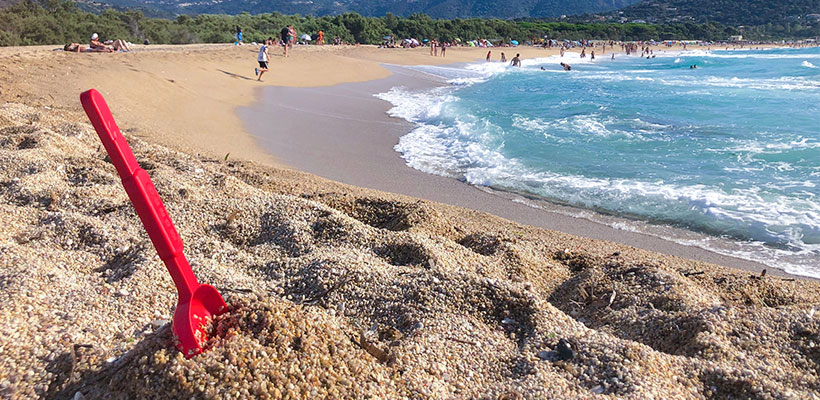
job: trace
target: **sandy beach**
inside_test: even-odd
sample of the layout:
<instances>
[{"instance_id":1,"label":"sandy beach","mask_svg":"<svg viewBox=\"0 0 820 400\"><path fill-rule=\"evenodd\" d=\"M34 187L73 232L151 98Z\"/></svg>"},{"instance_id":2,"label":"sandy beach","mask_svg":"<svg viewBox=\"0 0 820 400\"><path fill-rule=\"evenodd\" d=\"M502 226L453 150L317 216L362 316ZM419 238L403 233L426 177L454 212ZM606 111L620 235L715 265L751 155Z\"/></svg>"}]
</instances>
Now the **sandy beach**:
<instances>
[{"instance_id":1,"label":"sandy beach","mask_svg":"<svg viewBox=\"0 0 820 400\"><path fill-rule=\"evenodd\" d=\"M263 84L254 81L255 46L195 45L187 46L141 46L128 54L65 54L50 47L0 48L0 210L4 224L0 234L0 395L10 398L170 398L730 398L818 398L820 285L812 281L760 273L734 259L711 259L643 238L643 250L615 234L524 206L509 212L509 200L454 181L432 177L403 166L395 153L383 151L407 125L385 117L384 106L358 107L375 87L397 77L382 64L413 65L482 60L487 49L450 49L446 59L430 57L427 50L378 49L373 47L298 47L291 58L275 57ZM173 347L169 321L177 298L171 280L152 247L79 104L79 93L93 86L103 93L143 168L149 172L186 244L186 253L200 280L217 286L232 308L217 324L208 352L186 361ZM244 112L269 112L282 131L305 132L297 141L265 136L239 118ZM327 100L333 111L306 113L317 93L324 97L349 96L350 101ZM288 98L293 120L281 109L253 109L255 102ZM329 145L341 150L340 164L319 163ZM361 179L372 165L384 165L377 182ZM547 49L520 48L523 58L548 56ZM365 125L370 136L346 136ZM336 128L336 144L321 133ZM317 91L303 97L288 87Z\"/></svg>"},{"instance_id":2,"label":"sandy beach","mask_svg":"<svg viewBox=\"0 0 820 400\"><path fill-rule=\"evenodd\" d=\"M257 82L253 73L258 46L206 45L166 46L160 45L136 45L133 53L101 54L74 54L56 50L62 46L0 47L0 57L5 61L0 67L0 78L5 81L0 96L7 101L24 98L33 105L48 105L77 111L77 94L92 87L103 93L120 120L131 129L131 133L177 149L220 157L230 152L234 158L273 163L269 155L260 151L249 135L241 129L241 122L234 113L235 108L252 104L259 86L317 87L384 78L391 73L380 64L418 65L476 61L485 57L484 49L451 49L446 58L432 57L426 49L381 49L371 46L301 46L296 48L292 57L284 58L279 48L272 51L271 69L264 77L264 82ZM524 49L523 57L545 56L551 52L543 49Z\"/></svg>"}]
</instances>

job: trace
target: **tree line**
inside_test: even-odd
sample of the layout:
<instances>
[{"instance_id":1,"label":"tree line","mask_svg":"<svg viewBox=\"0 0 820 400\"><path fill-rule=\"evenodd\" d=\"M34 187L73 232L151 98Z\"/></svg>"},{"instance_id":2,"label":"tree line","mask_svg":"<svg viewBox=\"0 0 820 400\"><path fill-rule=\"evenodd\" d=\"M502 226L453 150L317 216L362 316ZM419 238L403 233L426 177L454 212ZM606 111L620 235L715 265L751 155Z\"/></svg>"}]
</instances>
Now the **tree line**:
<instances>
[{"instance_id":1,"label":"tree line","mask_svg":"<svg viewBox=\"0 0 820 400\"><path fill-rule=\"evenodd\" d=\"M270 36L275 36L285 26L293 24L299 33L311 34L323 29L326 38L340 37L345 43L380 44L387 35L397 38L437 39L442 41L467 40L481 38L496 42L515 40L521 43L546 37L562 40L598 39L631 41L638 40L657 40L694 39L711 41L726 40L729 36L738 34L737 29L712 22L708 23L663 24L571 23L538 20L464 19L435 19L423 14L415 14L405 17L388 14L383 17L364 17L355 13L318 17L273 13L253 15L246 13L235 15L181 15L174 19L146 18L141 11L108 9L98 14L81 11L73 2L66 0L25 0L0 11L0 46L76 43L86 43L94 31L104 38L123 39L136 43L150 42L160 44L221 43L233 42L236 26L242 27L245 42L260 42ZM780 39L788 36L788 32L776 31L772 37L764 26L746 30L754 32L758 39Z\"/></svg>"}]
</instances>

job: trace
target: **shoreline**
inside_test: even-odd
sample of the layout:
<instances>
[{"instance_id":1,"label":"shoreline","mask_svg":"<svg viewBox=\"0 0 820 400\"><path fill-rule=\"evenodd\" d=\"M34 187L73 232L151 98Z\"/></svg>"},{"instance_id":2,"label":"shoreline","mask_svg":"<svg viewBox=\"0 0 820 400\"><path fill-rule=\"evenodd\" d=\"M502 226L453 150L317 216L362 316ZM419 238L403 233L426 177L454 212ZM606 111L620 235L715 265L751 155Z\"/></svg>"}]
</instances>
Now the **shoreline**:
<instances>
[{"instance_id":1,"label":"shoreline","mask_svg":"<svg viewBox=\"0 0 820 400\"><path fill-rule=\"evenodd\" d=\"M0 100L24 103L38 107L50 107L70 114L74 120L84 121L85 117L79 106L78 93L94 86L105 95L125 133L193 155L205 155L216 159L249 160L280 168L290 164L259 149L256 136L244 129L236 110L254 104L256 90L273 86L302 87L308 89L343 84L350 81L363 82L388 78L392 73L381 64L412 65L437 65L480 61L489 50L485 48L452 48L446 58L432 57L426 49L380 49L373 46L298 46L292 57L286 59L276 52L272 54L272 70L261 84L251 78L257 46L247 45L201 44L197 45L135 45L135 52L107 54L76 54L52 51L55 46L9 47L0 50L0 78ZM518 47L514 48L492 48L495 58L501 52L521 52L523 59L547 57L558 53L557 49ZM713 261L721 265L756 271L764 267L752 262L745 268L732 261L733 257L702 258L696 253L689 258ZM574 230L575 218L563 216L560 224L540 224L545 227L583 235L595 229ZM511 201L505 201L492 207L468 206L473 209L482 209L496 215L515 217L506 211ZM392 148L393 142L382 146L391 157L382 160L401 164L393 170L409 169ZM687 247L654 237L655 251L671 253L670 247ZM439 190L431 189L418 196L455 203ZM368 118L398 123L380 111ZM424 174L419 180L446 180L413 170L412 174ZM593 233L588 236L604 239L618 239L620 235L601 236ZM678 51L683 49L659 47L655 50ZM99 74L85 74L88 68L99 70ZM475 188L476 195L487 198L487 194ZM29 70L43 71L40 75L25 73ZM523 210L524 205L516 204L514 208ZM520 211L527 216L538 213ZM813 278L796 275L788 275L804 279ZM526 222L530 217L515 220ZM702 250L697 253L716 254Z\"/></svg>"},{"instance_id":2,"label":"shoreline","mask_svg":"<svg viewBox=\"0 0 820 400\"><path fill-rule=\"evenodd\" d=\"M258 89L257 104L236 110L247 130L252 133L263 147L286 166L346 184L410 196L485 212L516 222L598 240L605 240L661 253L757 273L765 269L775 276L814 280L818 279L808 276L791 274L781 269L758 262L720 253L697 246L678 243L668 238L645 232L619 229L604 223L603 219L612 220L616 223L630 221L625 218L600 214L592 210L561 205L542 200L535 200L516 194L468 184L455 179L426 173L409 167L394 148L399 138L413 130L414 124L386 115L392 104L373 96L398 86L421 90L447 84L443 80L399 66L388 66L394 75L382 79L317 88L266 87ZM593 214L591 219L580 214Z\"/></svg>"}]
</instances>

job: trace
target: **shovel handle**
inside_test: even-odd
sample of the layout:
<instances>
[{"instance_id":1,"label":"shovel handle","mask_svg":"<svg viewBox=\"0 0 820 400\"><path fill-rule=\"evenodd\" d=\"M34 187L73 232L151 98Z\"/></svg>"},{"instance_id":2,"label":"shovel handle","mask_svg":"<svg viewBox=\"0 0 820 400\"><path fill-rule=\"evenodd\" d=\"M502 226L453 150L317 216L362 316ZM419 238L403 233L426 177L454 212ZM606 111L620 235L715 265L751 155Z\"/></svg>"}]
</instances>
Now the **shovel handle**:
<instances>
[{"instance_id":1,"label":"shovel handle","mask_svg":"<svg viewBox=\"0 0 820 400\"><path fill-rule=\"evenodd\" d=\"M93 88L81 94L81 101L84 109L102 142L122 181L124 187L158 254L170 272L180 295L180 304L189 300L192 293L199 285L183 253L183 244L147 172L139 166L127 142L121 133L102 95Z\"/></svg>"}]
</instances>

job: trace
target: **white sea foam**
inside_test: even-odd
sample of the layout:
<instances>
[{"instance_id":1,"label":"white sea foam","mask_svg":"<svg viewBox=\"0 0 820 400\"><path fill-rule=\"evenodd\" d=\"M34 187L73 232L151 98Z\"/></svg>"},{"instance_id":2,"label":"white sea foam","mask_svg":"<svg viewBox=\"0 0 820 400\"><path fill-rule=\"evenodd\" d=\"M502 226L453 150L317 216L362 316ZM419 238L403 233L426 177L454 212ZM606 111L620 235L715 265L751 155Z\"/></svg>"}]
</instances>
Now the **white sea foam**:
<instances>
[{"instance_id":1,"label":"white sea foam","mask_svg":"<svg viewBox=\"0 0 820 400\"><path fill-rule=\"evenodd\" d=\"M553 123L548 122L540 118L529 118L519 115L514 115L512 120L514 128L520 129L524 131L533 132L543 135L545 137L558 142L563 142L565 141L562 137L553 136L551 133L553 129Z\"/></svg>"},{"instance_id":2,"label":"white sea foam","mask_svg":"<svg viewBox=\"0 0 820 400\"><path fill-rule=\"evenodd\" d=\"M510 66L509 62L503 63L499 61L493 61L489 62L481 62L477 63L469 64L464 67L465 70L473 72L485 77L489 77L493 75L505 72L509 70Z\"/></svg>"},{"instance_id":3,"label":"white sea foam","mask_svg":"<svg viewBox=\"0 0 820 400\"><path fill-rule=\"evenodd\" d=\"M467 85L484 81L490 78L494 73L503 72L503 68L497 71L493 71L476 69L445 66L419 65L415 66L401 66L401 68L430 75L442 81L455 85Z\"/></svg>"},{"instance_id":4,"label":"white sea foam","mask_svg":"<svg viewBox=\"0 0 820 400\"><path fill-rule=\"evenodd\" d=\"M611 127L618 122L614 117L605 117L598 114L584 114L548 121L538 118L529 118L519 115L513 115L513 127L527 131L537 132L554 141L565 143L570 141L572 137L585 136L592 136L609 137L620 136L638 139L635 133ZM632 121L637 131L644 133L655 133L663 125L657 125L634 119Z\"/></svg>"},{"instance_id":5,"label":"white sea foam","mask_svg":"<svg viewBox=\"0 0 820 400\"><path fill-rule=\"evenodd\" d=\"M717 149L707 149L708 152L725 153L736 153L753 155L770 154L776 154L791 150L814 149L820 149L820 143L817 139L801 138L798 140L792 140L788 142L765 142L755 139L738 141L731 146Z\"/></svg>"},{"instance_id":6,"label":"white sea foam","mask_svg":"<svg viewBox=\"0 0 820 400\"><path fill-rule=\"evenodd\" d=\"M653 132L662 132L668 130L670 126L662 124L649 122L639 118L635 118L630 120L634 125L636 127L643 130Z\"/></svg>"},{"instance_id":7,"label":"white sea foam","mask_svg":"<svg viewBox=\"0 0 820 400\"><path fill-rule=\"evenodd\" d=\"M696 87L718 87L763 90L820 90L820 81L811 78L803 77L786 76L772 79L750 79L734 77L696 76L683 76L673 79L644 76L658 71L634 71L602 72L596 71L591 73L587 73L572 75L573 79L595 80L602 82L617 82L640 81L653 82L669 86Z\"/></svg>"},{"instance_id":8,"label":"white sea foam","mask_svg":"<svg viewBox=\"0 0 820 400\"><path fill-rule=\"evenodd\" d=\"M586 58L581 58L579 53L573 52L566 52L564 56L556 55L545 57L522 60L522 67L558 66L562 62L568 63L571 65L593 64L604 59L597 59L593 60L589 54Z\"/></svg>"},{"instance_id":9,"label":"white sea foam","mask_svg":"<svg viewBox=\"0 0 820 400\"><path fill-rule=\"evenodd\" d=\"M810 250L797 252L776 248L759 241L734 241L712 236L695 234L678 230L671 231L662 227L650 226L636 221L626 220L620 220L615 222L603 221L593 218L597 222L625 231L651 235L683 245L701 248L715 253L748 260L779 269L791 274L812 277L820 279L820 269L807 266L814 258L818 256L817 251Z\"/></svg>"},{"instance_id":10,"label":"white sea foam","mask_svg":"<svg viewBox=\"0 0 820 400\"><path fill-rule=\"evenodd\" d=\"M732 54L723 50L716 51L698 50L689 50L675 53L673 52L657 55L658 58L671 58L690 57L713 58L738 59L820 59L820 54L760 54L756 53L752 54Z\"/></svg>"},{"instance_id":11,"label":"white sea foam","mask_svg":"<svg viewBox=\"0 0 820 400\"><path fill-rule=\"evenodd\" d=\"M553 198L575 198L571 201L586 207L622 208L623 199L629 199L638 207L666 207L671 203L680 205L682 212L693 209L720 223L741 224L752 227L749 233L754 239L765 241L797 242L807 233L820 236L820 203L778 195L763 195L759 189L738 189L728 192L702 185L683 186L665 183L623 179L604 179L528 170L516 160L506 158L496 149L488 145L488 122L473 118L456 119L451 125L429 123L441 120L444 104L452 100L447 96L416 95L395 89L379 97L394 103L390 113L420 124L411 133L401 138L396 148L412 167L436 174L456 177L477 185L517 186ZM614 135L596 115L580 115L549 122L519 118L515 121L519 126L544 130L561 127L583 135ZM636 213L628 207L623 212Z\"/></svg>"},{"instance_id":12,"label":"white sea foam","mask_svg":"<svg viewBox=\"0 0 820 400\"><path fill-rule=\"evenodd\" d=\"M682 86L691 86L695 85L702 86L764 90L820 90L820 81L813 80L808 78L787 76L771 79L753 79L733 77L729 78L710 76L705 77L694 77L690 79L659 79L658 81L667 85Z\"/></svg>"},{"instance_id":13,"label":"white sea foam","mask_svg":"<svg viewBox=\"0 0 820 400\"><path fill-rule=\"evenodd\" d=\"M820 67L817 66L808 61L804 60L801 64L803 66L809 68L816 69L820 68Z\"/></svg>"}]
</instances>

